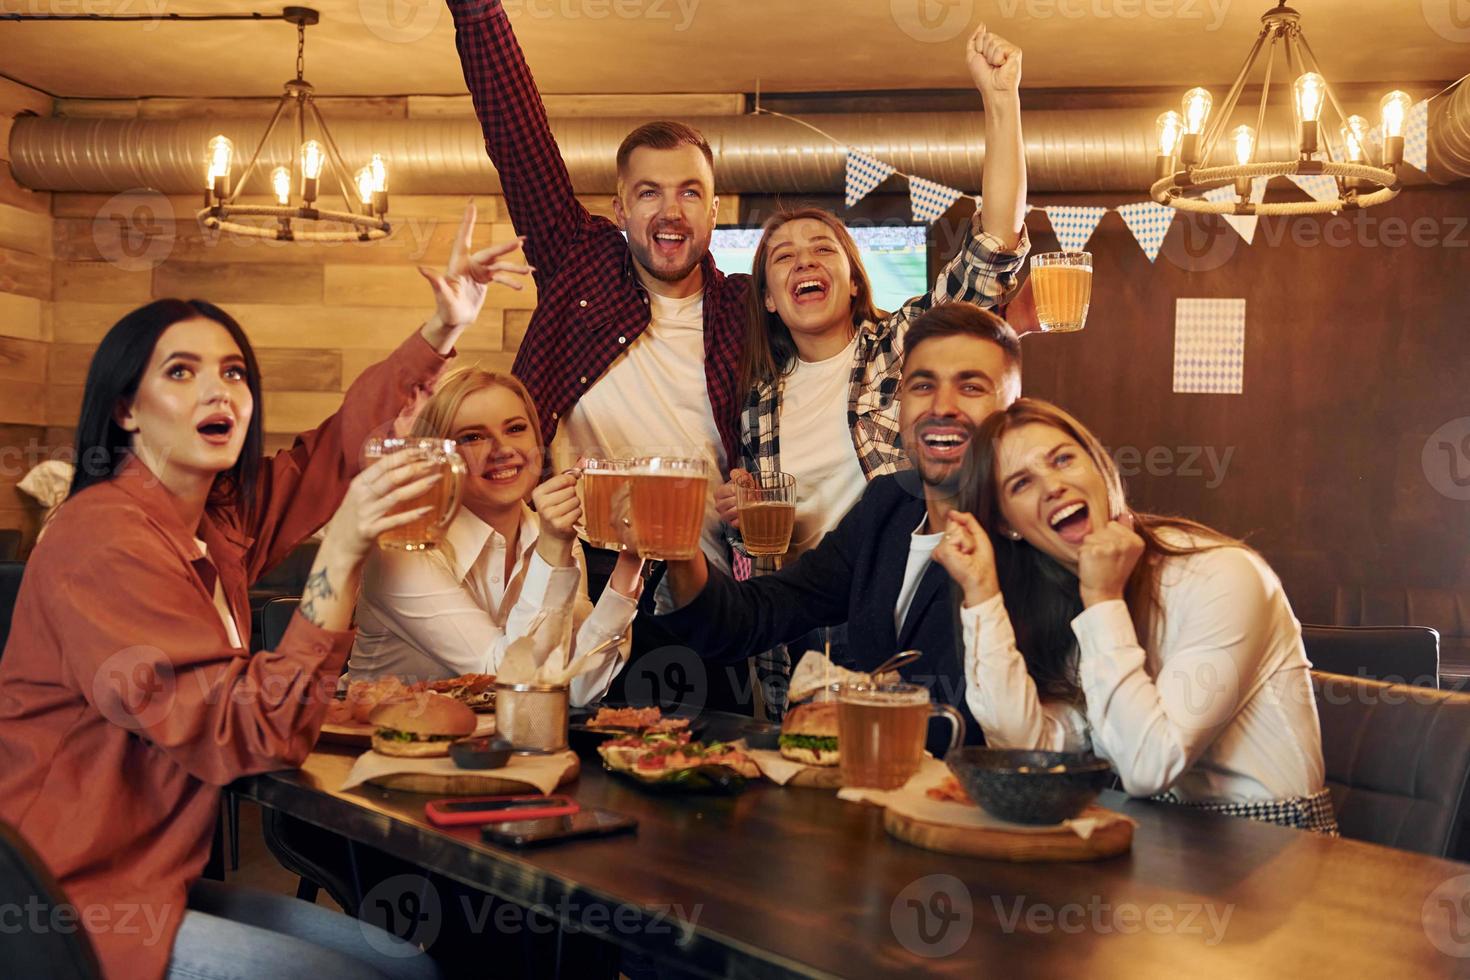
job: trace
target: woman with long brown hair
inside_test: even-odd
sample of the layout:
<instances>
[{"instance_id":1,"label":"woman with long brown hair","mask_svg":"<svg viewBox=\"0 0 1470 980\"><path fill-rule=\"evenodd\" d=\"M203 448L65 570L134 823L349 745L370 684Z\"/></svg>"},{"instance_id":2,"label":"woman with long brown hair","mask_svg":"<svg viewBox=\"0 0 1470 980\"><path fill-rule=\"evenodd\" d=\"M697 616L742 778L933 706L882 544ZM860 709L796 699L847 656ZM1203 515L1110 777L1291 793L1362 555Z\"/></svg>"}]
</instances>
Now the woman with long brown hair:
<instances>
[{"instance_id":1,"label":"woman with long brown hair","mask_svg":"<svg viewBox=\"0 0 1470 980\"><path fill-rule=\"evenodd\" d=\"M982 175L983 200L956 255L938 272L931 290L889 313L875 307L870 279L851 234L838 216L821 208L783 209L766 221L753 261L742 369L743 390L749 393L742 413L739 465L715 495L720 518L732 529L731 545L740 549L734 487L754 473L786 472L796 478L796 521L787 558L793 560L816 545L856 503L871 479L906 468L908 458L898 443L897 399L904 334L911 323L933 306L957 299L994 309L1014 295L1029 243L1024 227L1026 176L1018 94L1022 52L982 24L966 44L966 65L984 104L985 152ZM783 711L792 655L783 647L759 655L757 665L768 714L778 718ZM752 571L764 574L776 566L771 558L750 559Z\"/></svg>"},{"instance_id":2,"label":"woman with long brown hair","mask_svg":"<svg viewBox=\"0 0 1470 980\"><path fill-rule=\"evenodd\" d=\"M983 423L969 444L956 507L935 555L963 590L962 624L968 704L991 746L1094 752L1112 763L1128 793L1335 835L1336 824L1324 779L1320 732L1301 634L1279 580L1257 553L1224 534L1192 521L1130 511L1116 467L1095 436L1067 412L1042 400L1023 398Z\"/></svg>"},{"instance_id":3,"label":"woman with long brown hair","mask_svg":"<svg viewBox=\"0 0 1470 980\"><path fill-rule=\"evenodd\" d=\"M595 609L587 596L586 564L575 531L582 514L573 474L561 473L544 480L537 409L521 381L512 376L468 366L446 375L413 420L411 435L452 441L467 464L461 507L447 529L439 550L427 552L377 551L368 560L358 611L358 632L348 667L351 679L370 679L385 675L431 680L467 673L496 673L510 643L524 634L547 602L571 601L576 649L588 650L621 633L625 639L600 655L600 665L572 681L572 701L581 705L603 694L627 656L629 628L641 588L636 554L623 552Z\"/></svg>"}]
</instances>

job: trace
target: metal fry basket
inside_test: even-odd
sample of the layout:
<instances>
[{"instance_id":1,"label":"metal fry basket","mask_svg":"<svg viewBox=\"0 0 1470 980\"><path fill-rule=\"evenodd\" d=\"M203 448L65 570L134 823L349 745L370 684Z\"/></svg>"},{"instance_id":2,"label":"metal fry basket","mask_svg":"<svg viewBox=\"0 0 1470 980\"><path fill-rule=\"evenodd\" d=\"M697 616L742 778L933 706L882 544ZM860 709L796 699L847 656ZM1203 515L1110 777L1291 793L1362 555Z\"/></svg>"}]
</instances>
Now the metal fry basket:
<instances>
[{"instance_id":1,"label":"metal fry basket","mask_svg":"<svg viewBox=\"0 0 1470 980\"><path fill-rule=\"evenodd\" d=\"M550 754L568 749L569 686L533 684L496 684L496 725L498 734L509 740L516 754Z\"/></svg>"}]
</instances>

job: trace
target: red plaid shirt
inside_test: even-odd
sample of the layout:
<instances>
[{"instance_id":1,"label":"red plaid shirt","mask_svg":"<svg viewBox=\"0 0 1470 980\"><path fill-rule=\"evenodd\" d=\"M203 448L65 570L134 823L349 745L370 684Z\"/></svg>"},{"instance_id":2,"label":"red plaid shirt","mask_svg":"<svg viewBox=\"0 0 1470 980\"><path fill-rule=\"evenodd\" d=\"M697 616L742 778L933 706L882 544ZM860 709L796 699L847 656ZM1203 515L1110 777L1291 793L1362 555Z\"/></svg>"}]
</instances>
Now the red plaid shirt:
<instances>
[{"instance_id":1,"label":"red plaid shirt","mask_svg":"<svg viewBox=\"0 0 1470 980\"><path fill-rule=\"evenodd\" d=\"M622 232L608 219L592 216L576 198L531 73L499 0L449 0L456 27L456 42L466 80L516 231L526 237L525 253L535 272L539 301L513 365L513 373L525 383L541 414L543 439L549 447L560 422L584 394L647 328L650 318L647 294L634 270L632 257ZM705 367L707 389L727 460L737 460L741 393L737 391L749 276L724 276L708 256L703 264Z\"/></svg>"}]
</instances>

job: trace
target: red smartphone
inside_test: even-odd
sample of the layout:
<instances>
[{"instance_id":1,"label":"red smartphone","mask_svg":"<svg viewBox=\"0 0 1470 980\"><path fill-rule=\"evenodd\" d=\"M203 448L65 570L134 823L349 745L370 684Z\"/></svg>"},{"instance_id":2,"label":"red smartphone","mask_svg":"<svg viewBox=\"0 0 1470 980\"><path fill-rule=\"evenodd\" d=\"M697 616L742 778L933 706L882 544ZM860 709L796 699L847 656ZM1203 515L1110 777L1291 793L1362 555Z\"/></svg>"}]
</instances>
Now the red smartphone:
<instances>
[{"instance_id":1,"label":"red smartphone","mask_svg":"<svg viewBox=\"0 0 1470 980\"><path fill-rule=\"evenodd\" d=\"M577 802L563 795L542 796L538 795L514 795L506 796L470 797L435 800L425 804L426 819L437 826L462 826L563 816L577 813L580 808Z\"/></svg>"}]
</instances>

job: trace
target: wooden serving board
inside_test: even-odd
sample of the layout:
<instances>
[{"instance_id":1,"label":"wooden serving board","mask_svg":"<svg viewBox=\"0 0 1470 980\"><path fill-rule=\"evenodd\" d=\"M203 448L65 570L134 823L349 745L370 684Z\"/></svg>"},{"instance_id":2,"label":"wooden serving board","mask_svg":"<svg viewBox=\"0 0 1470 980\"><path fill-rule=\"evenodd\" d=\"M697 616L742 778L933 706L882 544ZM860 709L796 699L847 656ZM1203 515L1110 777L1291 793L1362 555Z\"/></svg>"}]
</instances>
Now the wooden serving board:
<instances>
[{"instance_id":1,"label":"wooden serving board","mask_svg":"<svg viewBox=\"0 0 1470 980\"><path fill-rule=\"evenodd\" d=\"M497 774L497 770L467 770L451 775L420 773L400 773L371 778L367 783L382 788L439 796L467 796L536 793L536 789L526 782L504 778ZM562 787L578 777L580 770L580 761L574 757L572 763L557 784Z\"/></svg>"},{"instance_id":2,"label":"wooden serving board","mask_svg":"<svg viewBox=\"0 0 1470 980\"><path fill-rule=\"evenodd\" d=\"M1086 861L1103 859L1127 852L1131 846L1134 822L1105 808L1092 805L1081 816L1099 818L1103 821L1086 840L1064 826L1028 832L938 823L918 819L890 808L885 810L884 825L889 834L908 843L930 850L1012 862Z\"/></svg>"},{"instance_id":3,"label":"wooden serving board","mask_svg":"<svg viewBox=\"0 0 1470 980\"><path fill-rule=\"evenodd\" d=\"M790 787L799 787L834 790L842 786L840 766L806 766L783 785Z\"/></svg>"},{"instance_id":4,"label":"wooden serving board","mask_svg":"<svg viewBox=\"0 0 1470 980\"><path fill-rule=\"evenodd\" d=\"M337 724L327 723L322 726L319 741L365 748L370 748L375 726L365 723ZM477 724L474 737L495 734L495 714L489 714L477 714Z\"/></svg>"}]
</instances>

